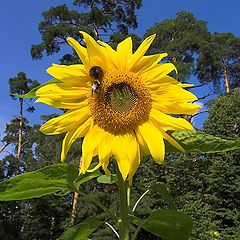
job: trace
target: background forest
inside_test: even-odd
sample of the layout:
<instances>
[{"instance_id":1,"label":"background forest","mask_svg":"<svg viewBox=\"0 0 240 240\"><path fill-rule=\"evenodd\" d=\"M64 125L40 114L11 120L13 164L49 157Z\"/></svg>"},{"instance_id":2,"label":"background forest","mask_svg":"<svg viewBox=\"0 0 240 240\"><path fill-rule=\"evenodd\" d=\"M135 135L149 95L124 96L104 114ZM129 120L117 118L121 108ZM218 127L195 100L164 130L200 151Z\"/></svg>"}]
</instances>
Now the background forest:
<instances>
[{"instance_id":1,"label":"background forest","mask_svg":"<svg viewBox=\"0 0 240 240\"><path fill-rule=\"evenodd\" d=\"M182 82L191 83L192 78L196 79L195 86L189 89L198 95L200 103L204 103L206 107L194 116L183 116L192 122L206 111L209 115L202 126L194 126L201 131L227 139L236 139L240 137L240 38L231 33L221 32L209 32L206 22L195 17L192 13L183 11L176 13L175 18L162 21L155 24L146 30L144 36L135 35L133 30L138 28L138 21L136 11L142 7L142 0L115 1L107 0L74 0L74 11L66 5L55 6L43 12L43 17L38 27L41 37L40 43L33 43L31 50L32 59L38 60L61 51L67 43L65 39L70 36L82 42L79 30L83 30L89 33L96 39L102 39L114 47L127 36L132 36L136 48L143 38L157 32L157 36L148 54L161 51L169 53L166 61L175 63L179 73L175 78ZM217 154L167 154L164 165L158 165L149 157L144 159L135 177L132 192L132 197L138 199L152 183L162 182L166 184L176 203L178 209L190 215L194 220L194 225L191 240L238 240L240 235L240 214L239 210L240 200L240 150ZM26 111L34 113L34 106L32 101L14 97L14 94L23 94L28 92L39 84L37 80L28 78L27 73L19 72L9 79L9 95L12 99L12 104L18 104L18 110L15 117L8 121L4 134L1 138L0 151L0 181L59 162L63 136L46 136L39 132L39 124L32 125L26 117ZM62 197L60 192L59 195L52 195L26 201L18 201L0 202L0 240L41 240L45 239L54 240L59 238L66 228L80 222L86 217L94 215L104 218L102 210L88 202L80 196L69 194ZM90 193L101 200L110 209L117 212L117 188L115 184L100 184L95 179L81 185L81 191ZM156 194L146 195L136 210L139 216L147 216L148 209L160 207L164 208L166 204L160 195ZM81 150L81 138L73 146L67 158L67 162L78 166ZM111 230L105 224L91 239L117 239ZM75 53L62 55L60 60L61 64L71 64L80 62ZM161 239L141 229L138 240ZM50 115L41 115L42 123L56 115L55 111Z\"/></svg>"}]
</instances>

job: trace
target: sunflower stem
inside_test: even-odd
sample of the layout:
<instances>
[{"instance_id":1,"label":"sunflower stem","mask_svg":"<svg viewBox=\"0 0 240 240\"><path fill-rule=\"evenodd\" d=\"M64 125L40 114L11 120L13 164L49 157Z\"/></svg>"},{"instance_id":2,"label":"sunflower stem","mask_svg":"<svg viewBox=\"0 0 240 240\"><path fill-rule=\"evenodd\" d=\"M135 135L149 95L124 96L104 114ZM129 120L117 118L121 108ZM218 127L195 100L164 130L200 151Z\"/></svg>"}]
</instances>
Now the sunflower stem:
<instances>
[{"instance_id":1,"label":"sunflower stem","mask_svg":"<svg viewBox=\"0 0 240 240\"><path fill-rule=\"evenodd\" d=\"M129 186L127 182L123 180L122 176L119 170L117 169L118 182L119 192L119 202L120 218L118 221L119 226L119 230L120 240L129 240L129 222L128 217L129 207L128 203L129 201L128 194L129 190Z\"/></svg>"}]
</instances>

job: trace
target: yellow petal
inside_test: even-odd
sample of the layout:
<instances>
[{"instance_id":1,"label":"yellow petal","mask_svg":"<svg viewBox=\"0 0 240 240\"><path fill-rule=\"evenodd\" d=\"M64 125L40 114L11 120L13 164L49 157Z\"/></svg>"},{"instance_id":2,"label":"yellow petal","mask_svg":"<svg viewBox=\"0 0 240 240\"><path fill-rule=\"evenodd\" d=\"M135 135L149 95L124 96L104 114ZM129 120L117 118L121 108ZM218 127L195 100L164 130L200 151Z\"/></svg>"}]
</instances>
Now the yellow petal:
<instances>
[{"instance_id":1,"label":"yellow petal","mask_svg":"<svg viewBox=\"0 0 240 240\"><path fill-rule=\"evenodd\" d=\"M36 101L37 102L42 102L57 108L70 109L82 108L82 107L87 105L88 103L88 98L90 90L89 88L81 87L73 87L63 83L58 83L56 84L50 84L43 86L36 91L36 96L39 97Z\"/></svg>"},{"instance_id":2,"label":"yellow petal","mask_svg":"<svg viewBox=\"0 0 240 240\"><path fill-rule=\"evenodd\" d=\"M106 43L99 40L97 42L102 46L106 49L105 50L109 56L108 60L111 60L109 61L109 65L108 67L112 69L110 70L114 70L118 69L118 59L117 52L110 46Z\"/></svg>"},{"instance_id":3,"label":"yellow petal","mask_svg":"<svg viewBox=\"0 0 240 240\"><path fill-rule=\"evenodd\" d=\"M142 77L145 83L148 85L160 80L162 78L168 74L173 71L177 72L176 67L171 63L166 63L162 64L159 64L155 67L149 71L146 72L142 74Z\"/></svg>"},{"instance_id":4,"label":"yellow petal","mask_svg":"<svg viewBox=\"0 0 240 240\"><path fill-rule=\"evenodd\" d=\"M148 146L148 148L154 160L158 163L162 163L164 160L165 152L165 148L164 144L163 137L162 133L152 124L148 122L146 122L139 126L138 127L137 131L139 135L141 135L143 139L144 139Z\"/></svg>"},{"instance_id":5,"label":"yellow petal","mask_svg":"<svg viewBox=\"0 0 240 240\"><path fill-rule=\"evenodd\" d=\"M176 148L182 152L186 152L181 145L170 136L166 133L163 129L159 128L159 132L160 130L164 138L165 139L172 145Z\"/></svg>"},{"instance_id":6,"label":"yellow petal","mask_svg":"<svg viewBox=\"0 0 240 240\"><path fill-rule=\"evenodd\" d=\"M83 108L75 110L70 110L58 117L51 119L42 125L40 129L41 132L47 135L59 134L67 132L69 132L76 129L84 123L90 116L90 111L88 107L83 107Z\"/></svg>"},{"instance_id":7,"label":"yellow petal","mask_svg":"<svg viewBox=\"0 0 240 240\"><path fill-rule=\"evenodd\" d=\"M99 162L95 167L92 168L87 170L87 172L93 172L97 170L101 165Z\"/></svg>"},{"instance_id":8,"label":"yellow petal","mask_svg":"<svg viewBox=\"0 0 240 240\"><path fill-rule=\"evenodd\" d=\"M150 85L147 87L150 89L152 101L152 106L162 112L169 114L194 114L199 108L199 106L195 104L190 103L198 98L192 93L182 88L180 84L167 84L169 83L158 84L154 83L156 84Z\"/></svg>"},{"instance_id":9,"label":"yellow petal","mask_svg":"<svg viewBox=\"0 0 240 240\"><path fill-rule=\"evenodd\" d=\"M87 106L89 104L89 100L87 98L85 99L81 99L79 98L73 101L72 99L56 99L44 97L40 97L34 102L41 102L46 104L55 108L68 109L78 109ZM79 101L80 99L80 103Z\"/></svg>"},{"instance_id":10,"label":"yellow petal","mask_svg":"<svg viewBox=\"0 0 240 240\"><path fill-rule=\"evenodd\" d=\"M167 56L167 53L162 53L164 54L158 54L147 56L143 56L140 60L139 62L138 62L132 66L131 71L137 73L143 73L150 70L150 69L162 60L162 58L163 58Z\"/></svg>"},{"instance_id":11,"label":"yellow petal","mask_svg":"<svg viewBox=\"0 0 240 240\"><path fill-rule=\"evenodd\" d=\"M80 98L85 97L89 94L89 88L87 87L77 87L79 86L73 87L63 83L54 83L52 84L45 85L39 88L36 92L37 97L49 97L49 99L52 95L52 98L65 97L73 98L80 97Z\"/></svg>"},{"instance_id":12,"label":"yellow petal","mask_svg":"<svg viewBox=\"0 0 240 240\"><path fill-rule=\"evenodd\" d=\"M107 167L108 167L109 163L109 158L107 159L102 163L102 167L106 175L109 176L111 173Z\"/></svg>"},{"instance_id":13,"label":"yellow petal","mask_svg":"<svg viewBox=\"0 0 240 240\"><path fill-rule=\"evenodd\" d=\"M114 138L115 137L111 134L102 130L102 136L103 136L101 140L101 144L100 144L98 149L99 165L101 165L103 169L104 170L106 175L109 175L110 173L110 172L107 167L108 167L109 163L109 160L112 155L112 145Z\"/></svg>"},{"instance_id":14,"label":"yellow petal","mask_svg":"<svg viewBox=\"0 0 240 240\"><path fill-rule=\"evenodd\" d=\"M114 136L114 139L112 149L113 154L115 157L118 164L119 169L124 180L126 180L126 179L129 174L130 178L131 178L136 171L140 163L140 156L139 147L134 133L129 133L127 134Z\"/></svg>"},{"instance_id":15,"label":"yellow petal","mask_svg":"<svg viewBox=\"0 0 240 240\"><path fill-rule=\"evenodd\" d=\"M140 45L136 51L132 56L129 64L128 69L131 70L132 66L133 68L135 64L138 63L143 56L146 52L150 46L154 39L156 35L157 34L154 34L150 36L145 39Z\"/></svg>"},{"instance_id":16,"label":"yellow petal","mask_svg":"<svg viewBox=\"0 0 240 240\"><path fill-rule=\"evenodd\" d=\"M140 151L143 156L145 156L150 155L150 154L147 144L143 138L141 134L140 135L138 131L135 131L136 137L140 147Z\"/></svg>"},{"instance_id":17,"label":"yellow petal","mask_svg":"<svg viewBox=\"0 0 240 240\"><path fill-rule=\"evenodd\" d=\"M68 37L67 40L68 44L73 47L79 57L83 63L85 68L88 72L90 68L90 64L87 52L87 49L85 47L81 46L79 42L78 42L74 39L70 37Z\"/></svg>"},{"instance_id":18,"label":"yellow petal","mask_svg":"<svg viewBox=\"0 0 240 240\"><path fill-rule=\"evenodd\" d=\"M193 87L195 85L193 84L179 83L179 84L182 88L186 88Z\"/></svg>"},{"instance_id":19,"label":"yellow petal","mask_svg":"<svg viewBox=\"0 0 240 240\"><path fill-rule=\"evenodd\" d=\"M52 98L64 97L75 98L77 97L84 98L89 94L89 88L87 87L77 87L79 86L73 87L63 83L55 83L51 84L45 85L39 88L36 92L37 97L49 97L49 99L52 95Z\"/></svg>"},{"instance_id":20,"label":"yellow petal","mask_svg":"<svg viewBox=\"0 0 240 240\"><path fill-rule=\"evenodd\" d=\"M101 144L101 141L105 135L104 134L102 130L96 125L94 125L84 138L82 146L82 162L80 170L81 173L85 173L88 169L91 163L92 159L92 157L97 155L98 153L98 149Z\"/></svg>"},{"instance_id":21,"label":"yellow petal","mask_svg":"<svg viewBox=\"0 0 240 240\"><path fill-rule=\"evenodd\" d=\"M56 76L54 76L58 79L60 79L71 76L74 77L79 77L86 76L86 72L84 67L85 66L81 64L69 65L52 64L52 66L47 69L47 72L50 74L59 74Z\"/></svg>"},{"instance_id":22,"label":"yellow petal","mask_svg":"<svg viewBox=\"0 0 240 240\"><path fill-rule=\"evenodd\" d=\"M118 64L120 69L126 69L132 55L132 41L131 37L129 37L127 38L118 44L117 48Z\"/></svg>"},{"instance_id":23,"label":"yellow petal","mask_svg":"<svg viewBox=\"0 0 240 240\"><path fill-rule=\"evenodd\" d=\"M77 129L67 133L63 141L62 148L61 157L61 161L64 161L67 154L70 148L76 139L81 137L85 136L91 127L92 127L93 123L93 119L91 118L89 118L79 127Z\"/></svg>"},{"instance_id":24,"label":"yellow petal","mask_svg":"<svg viewBox=\"0 0 240 240\"><path fill-rule=\"evenodd\" d=\"M151 94L152 98L158 102L164 101L175 101L186 102L193 101L198 99L194 94L182 88L178 85L174 84L159 84L159 88L154 90L151 90Z\"/></svg>"},{"instance_id":25,"label":"yellow petal","mask_svg":"<svg viewBox=\"0 0 240 240\"><path fill-rule=\"evenodd\" d=\"M191 124L186 120L185 119L172 117L161 112L155 109L152 109L150 113L150 117L151 121L153 121L155 125L161 127L159 128L164 127L164 129L173 130L193 130L193 128Z\"/></svg>"},{"instance_id":26,"label":"yellow petal","mask_svg":"<svg viewBox=\"0 0 240 240\"><path fill-rule=\"evenodd\" d=\"M98 152L99 160L101 164L107 161L112 155L112 145L114 138L114 136L109 133L102 130L102 131L101 135L103 136L101 140L101 144L98 149Z\"/></svg>"},{"instance_id":27,"label":"yellow petal","mask_svg":"<svg viewBox=\"0 0 240 240\"><path fill-rule=\"evenodd\" d=\"M55 64L52 65L52 66L47 69L47 72L55 78L59 79L60 80L64 83L72 86L79 87L89 87L90 85L90 78L87 74L83 65L73 65L67 66Z\"/></svg>"},{"instance_id":28,"label":"yellow petal","mask_svg":"<svg viewBox=\"0 0 240 240\"><path fill-rule=\"evenodd\" d=\"M164 87L171 84L178 85L180 84L177 80L167 75L165 76L164 76L160 78L153 78L149 80L144 80L149 90L150 89L152 91L158 90L159 88Z\"/></svg>"},{"instance_id":29,"label":"yellow petal","mask_svg":"<svg viewBox=\"0 0 240 240\"><path fill-rule=\"evenodd\" d=\"M140 154L140 148L138 144L137 145L137 150L136 154L134 154L132 159L129 160L131 160L130 165L131 163L131 167L130 169L128 178L130 186L132 183L132 181L133 177L137 170L140 164L141 159Z\"/></svg>"},{"instance_id":30,"label":"yellow petal","mask_svg":"<svg viewBox=\"0 0 240 240\"><path fill-rule=\"evenodd\" d=\"M88 56L90 63L91 67L96 66L100 66L103 70L107 69L108 60L107 57L108 57L107 55L101 46L88 34L82 31L79 32L83 35L83 36L87 46L87 50Z\"/></svg>"},{"instance_id":31,"label":"yellow petal","mask_svg":"<svg viewBox=\"0 0 240 240\"><path fill-rule=\"evenodd\" d=\"M156 100L161 100L161 102L152 101L152 107L164 113L169 114L186 114L191 115L195 113L199 110L199 109L201 107L196 104L188 103L177 101L172 101L162 100L159 98Z\"/></svg>"}]
</instances>

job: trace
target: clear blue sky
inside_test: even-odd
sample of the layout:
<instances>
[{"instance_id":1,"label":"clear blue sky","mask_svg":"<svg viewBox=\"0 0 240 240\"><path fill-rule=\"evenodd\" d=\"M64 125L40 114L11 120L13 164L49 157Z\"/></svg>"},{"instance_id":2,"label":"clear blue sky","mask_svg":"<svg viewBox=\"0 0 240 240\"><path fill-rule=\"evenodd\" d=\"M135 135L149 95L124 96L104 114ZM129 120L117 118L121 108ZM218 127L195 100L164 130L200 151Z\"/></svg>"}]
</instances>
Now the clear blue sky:
<instances>
[{"instance_id":1,"label":"clear blue sky","mask_svg":"<svg viewBox=\"0 0 240 240\"><path fill-rule=\"evenodd\" d=\"M0 35L0 71L1 75L0 102L0 139L2 138L5 125L14 115L18 113L18 106L17 101L13 101L9 96L9 92L8 81L10 77L16 76L18 72L22 71L26 73L29 78L35 79L42 83L52 78L44 70L54 62L59 63L58 59L62 56L62 52L49 57L45 57L41 60L31 60L30 51L31 44L36 44L40 42L40 34L38 31L38 24L42 19L41 13L50 7L65 3L71 6L72 1L68 0L43 0L39 1L29 0L21 0L23 1L14 0L10 1L2 0L0 3ZM211 32L231 32L240 37L240 13L240 0L230 0L226 1L220 0L170 0L166 1L160 0L143 0L143 7L137 12L139 24L139 28L134 32L141 36L147 28L162 20L175 17L176 12L183 10L190 11L198 18L208 22L208 27ZM39 104L34 104L37 111L33 114L27 114L26 117L30 118L32 124L39 123L39 115L44 114L51 113L52 109L45 106L44 108ZM200 124L203 118L195 119L196 124ZM67 51L72 52L70 46ZM201 91L197 95L202 96Z\"/></svg>"}]
</instances>

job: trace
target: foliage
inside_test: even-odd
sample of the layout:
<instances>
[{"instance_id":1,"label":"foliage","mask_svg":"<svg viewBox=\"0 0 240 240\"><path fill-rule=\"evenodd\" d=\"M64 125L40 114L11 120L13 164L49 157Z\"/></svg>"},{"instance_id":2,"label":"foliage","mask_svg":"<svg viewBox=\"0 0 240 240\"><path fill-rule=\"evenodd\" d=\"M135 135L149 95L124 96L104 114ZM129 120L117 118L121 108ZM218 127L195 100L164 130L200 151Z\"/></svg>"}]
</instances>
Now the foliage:
<instances>
[{"instance_id":1,"label":"foliage","mask_svg":"<svg viewBox=\"0 0 240 240\"><path fill-rule=\"evenodd\" d=\"M71 212L70 197L60 197L52 195L26 201L21 201L23 204L21 212L22 216L21 222L19 224L23 230L20 233L20 237L17 239L47 239L51 240L58 239L63 232L65 227L68 223L70 216Z\"/></svg>"},{"instance_id":2,"label":"foliage","mask_svg":"<svg viewBox=\"0 0 240 240\"><path fill-rule=\"evenodd\" d=\"M206 22L201 20L197 20L192 13L183 11L182 12L178 12L175 19L168 19L158 23L151 27L146 31L145 36L155 33L157 34L156 38L151 47L150 53L156 53L160 51L169 53L167 58L168 62L173 62L178 70L178 75L176 76L181 82L186 82L191 75L195 74L196 68L196 62L200 51L203 46L208 45L210 38L210 34L207 28Z\"/></svg>"},{"instance_id":3,"label":"foliage","mask_svg":"<svg viewBox=\"0 0 240 240\"><path fill-rule=\"evenodd\" d=\"M5 134L6 134L3 138L3 142L10 143L14 143L16 144L18 140L19 122L19 118L17 117L12 119L11 119L10 123L7 123L6 125ZM29 134L30 128L28 120L25 118L23 118L23 124L22 128L23 132L23 141L26 141Z\"/></svg>"},{"instance_id":4,"label":"foliage","mask_svg":"<svg viewBox=\"0 0 240 240\"><path fill-rule=\"evenodd\" d=\"M218 239L239 239L239 225L240 217L238 209L239 203L239 175L240 171L239 160L239 150L235 150L227 153L202 155L191 155L187 158L181 158L172 162L171 167L166 176L167 183L176 201L179 208L193 217L194 221L193 233L191 239L207 240L213 238L213 232L217 231L220 235ZM238 118L240 113L238 107L240 103L239 91L235 90L234 92L217 98L211 102L211 106L209 110L209 116L203 127L205 132L230 139L239 139L240 134L236 129L235 124L239 122Z\"/></svg>"},{"instance_id":5,"label":"foliage","mask_svg":"<svg viewBox=\"0 0 240 240\"><path fill-rule=\"evenodd\" d=\"M220 96L213 101L209 102L210 109L210 113L207 120L205 121L204 126L204 131L216 136L232 139L238 138L240 135L240 113L239 109L240 99L240 94L238 89L234 89L236 90L227 95L224 95Z\"/></svg>"},{"instance_id":6,"label":"foliage","mask_svg":"<svg viewBox=\"0 0 240 240\"><path fill-rule=\"evenodd\" d=\"M239 87L239 78L240 66L239 62L240 58L240 38L231 33L215 33L211 35L211 40L208 44L203 47L200 53L197 65L197 74L199 78L202 82L213 82L215 87L216 91L222 90L223 80L228 81L230 86L230 90L235 89L233 88ZM226 88L226 82L225 85Z\"/></svg>"},{"instance_id":7,"label":"foliage","mask_svg":"<svg viewBox=\"0 0 240 240\"><path fill-rule=\"evenodd\" d=\"M211 163L209 170L209 176L206 183L209 187L207 193L209 197L209 201L215 210L214 217L219 223L219 232L223 239L239 239L239 233L240 215L237 209L240 203L239 199L240 189L239 181L240 183L240 151L236 150L227 154L215 154L211 156L207 156L207 159L210 159ZM238 139L240 138L239 124L240 108L239 110L240 98L240 93L238 89L234 89L236 90L224 96L217 97L211 104L211 110L209 114L209 117L204 126L204 131L220 136L226 136L227 138Z\"/></svg>"},{"instance_id":8,"label":"foliage","mask_svg":"<svg viewBox=\"0 0 240 240\"><path fill-rule=\"evenodd\" d=\"M66 43L66 38L70 36L80 41L81 37L79 33L80 30L85 31L92 35L96 39L107 36L109 38L114 33L126 36L129 28L137 28L137 21L135 11L140 8L142 4L141 0L133 0L125 1L119 0L113 1L107 0L75 0L73 4L77 7L80 7L80 11L69 9L66 4L54 7L51 8L43 13L43 21L40 21L39 28L42 38L42 42L36 45L32 45L31 52L33 59L41 59L44 51L48 55L50 55L61 50L61 45ZM67 63L78 62L77 58L70 54L63 56L62 62Z\"/></svg>"},{"instance_id":9,"label":"foliage","mask_svg":"<svg viewBox=\"0 0 240 240\"><path fill-rule=\"evenodd\" d=\"M11 97L15 100L17 98L13 95L16 94L21 95L26 93L30 91L33 87L34 88L40 84L35 80L29 79L24 72L19 72L16 77L10 78L9 81L10 93Z\"/></svg>"},{"instance_id":10,"label":"foliage","mask_svg":"<svg viewBox=\"0 0 240 240\"><path fill-rule=\"evenodd\" d=\"M178 70L178 75L176 76L180 81L185 82L193 75L196 75L201 83L212 83L214 88L215 92L222 92L222 88L223 84L227 88L226 84L229 84L230 91L231 90L239 86L239 78L240 66L239 62L240 58L240 39L232 33L214 33L212 34L208 31L206 22L199 20L190 12L180 11L182 12L178 12L175 19L168 19L158 23L148 29L145 34L145 37L153 33L157 33L157 37L152 46L150 53L156 53L161 49L169 54L167 60L174 63Z\"/></svg>"},{"instance_id":11,"label":"foliage","mask_svg":"<svg viewBox=\"0 0 240 240\"><path fill-rule=\"evenodd\" d=\"M89 235L101 225L104 223L97 218L95 217L90 217L88 218L79 224L74 226L74 227L69 228L60 238L60 240L69 240L76 239L83 240L87 239Z\"/></svg>"}]
</instances>

